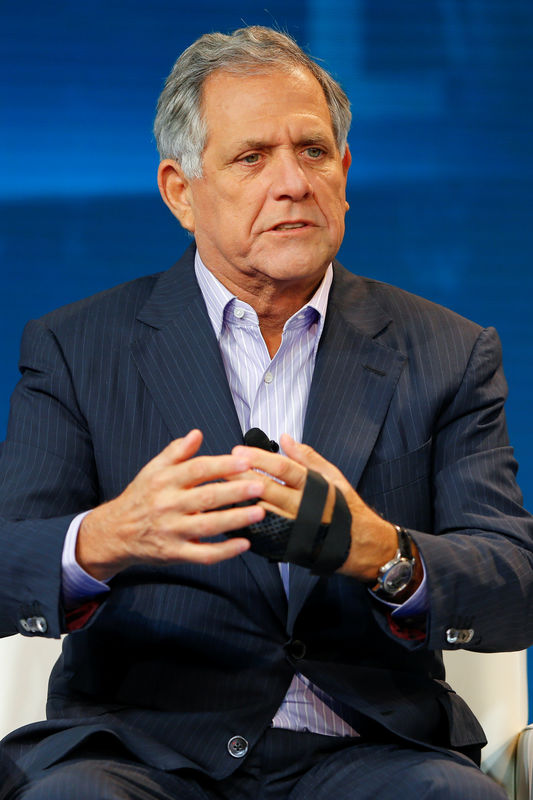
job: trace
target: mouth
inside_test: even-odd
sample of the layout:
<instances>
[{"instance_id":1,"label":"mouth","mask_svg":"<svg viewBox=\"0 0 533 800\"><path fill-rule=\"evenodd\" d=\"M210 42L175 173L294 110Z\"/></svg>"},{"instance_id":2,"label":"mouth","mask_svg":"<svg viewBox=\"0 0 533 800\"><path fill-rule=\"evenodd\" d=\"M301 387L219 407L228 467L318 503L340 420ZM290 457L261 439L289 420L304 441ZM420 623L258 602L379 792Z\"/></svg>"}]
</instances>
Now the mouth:
<instances>
[{"instance_id":1,"label":"mouth","mask_svg":"<svg viewBox=\"0 0 533 800\"><path fill-rule=\"evenodd\" d=\"M309 223L301 221L296 222L285 222L274 226L269 230L276 231L282 231L293 230L302 228L309 227Z\"/></svg>"}]
</instances>

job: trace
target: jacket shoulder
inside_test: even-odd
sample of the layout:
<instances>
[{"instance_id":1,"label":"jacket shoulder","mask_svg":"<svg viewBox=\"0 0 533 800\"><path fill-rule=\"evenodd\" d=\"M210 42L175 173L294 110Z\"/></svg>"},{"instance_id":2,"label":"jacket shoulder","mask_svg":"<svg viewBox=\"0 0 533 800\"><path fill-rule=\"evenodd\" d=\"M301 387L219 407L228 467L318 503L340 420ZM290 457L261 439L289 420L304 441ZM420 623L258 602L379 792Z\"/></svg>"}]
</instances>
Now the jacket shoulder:
<instances>
[{"instance_id":1,"label":"jacket shoulder","mask_svg":"<svg viewBox=\"0 0 533 800\"><path fill-rule=\"evenodd\" d=\"M37 322L50 329L58 332L71 327L89 323L101 325L105 323L106 318L115 325L121 321L125 323L134 319L149 297L156 283L163 273L156 273L129 281L60 307L42 316Z\"/></svg>"},{"instance_id":2,"label":"jacket shoulder","mask_svg":"<svg viewBox=\"0 0 533 800\"><path fill-rule=\"evenodd\" d=\"M477 339L483 329L481 325L440 304L395 286L375 279L353 274L340 265L336 264L337 295L347 306L362 308L371 306L379 308L383 316L390 321L388 335L395 335L398 339L397 346L404 338L406 345L412 336L435 334L441 341L443 335L453 332L468 339Z\"/></svg>"}]
</instances>

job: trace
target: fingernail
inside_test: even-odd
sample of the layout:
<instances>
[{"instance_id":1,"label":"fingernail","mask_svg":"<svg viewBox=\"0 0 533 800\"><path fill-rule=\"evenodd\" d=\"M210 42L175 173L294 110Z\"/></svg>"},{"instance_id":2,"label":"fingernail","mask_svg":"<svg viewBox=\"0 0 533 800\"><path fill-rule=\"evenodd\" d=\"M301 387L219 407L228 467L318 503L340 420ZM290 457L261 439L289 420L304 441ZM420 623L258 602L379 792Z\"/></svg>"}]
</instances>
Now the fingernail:
<instances>
[{"instance_id":1,"label":"fingernail","mask_svg":"<svg viewBox=\"0 0 533 800\"><path fill-rule=\"evenodd\" d=\"M247 491L248 497L255 497L260 496L263 489L263 484L259 482L249 484Z\"/></svg>"},{"instance_id":2,"label":"fingernail","mask_svg":"<svg viewBox=\"0 0 533 800\"><path fill-rule=\"evenodd\" d=\"M242 458L240 458L236 460L235 465L237 470L240 470L244 471L248 469L249 469L249 463L246 459Z\"/></svg>"}]
</instances>

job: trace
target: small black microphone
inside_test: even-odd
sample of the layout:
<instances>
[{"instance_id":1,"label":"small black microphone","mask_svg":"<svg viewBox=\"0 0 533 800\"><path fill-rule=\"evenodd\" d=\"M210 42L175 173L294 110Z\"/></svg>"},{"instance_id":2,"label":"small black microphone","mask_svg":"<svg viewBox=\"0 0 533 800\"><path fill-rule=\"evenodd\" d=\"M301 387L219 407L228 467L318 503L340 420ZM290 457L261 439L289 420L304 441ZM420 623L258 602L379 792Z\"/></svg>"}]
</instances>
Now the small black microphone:
<instances>
[{"instance_id":1,"label":"small black microphone","mask_svg":"<svg viewBox=\"0 0 533 800\"><path fill-rule=\"evenodd\" d=\"M255 427L247 431L244 435L244 445L256 447L275 453L279 451L279 445L275 440L270 440L266 434L259 428Z\"/></svg>"}]
</instances>

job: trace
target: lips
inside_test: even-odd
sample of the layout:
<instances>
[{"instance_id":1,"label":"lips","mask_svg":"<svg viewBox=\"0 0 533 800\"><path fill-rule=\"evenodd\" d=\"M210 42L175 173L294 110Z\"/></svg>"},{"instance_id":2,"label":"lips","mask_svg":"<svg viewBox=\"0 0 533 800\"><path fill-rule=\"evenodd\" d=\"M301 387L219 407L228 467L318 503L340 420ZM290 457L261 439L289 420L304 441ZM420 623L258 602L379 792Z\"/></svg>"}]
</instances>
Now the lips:
<instances>
[{"instance_id":1,"label":"lips","mask_svg":"<svg viewBox=\"0 0 533 800\"><path fill-rule=\"evenodd\" d=\"M282 222L275 225L270 228L271 231L284 231L297 229L309 226L311 223L304 221L294 221L292 222L288 221L286 222Z\"/></svg>"}]
</instances>

